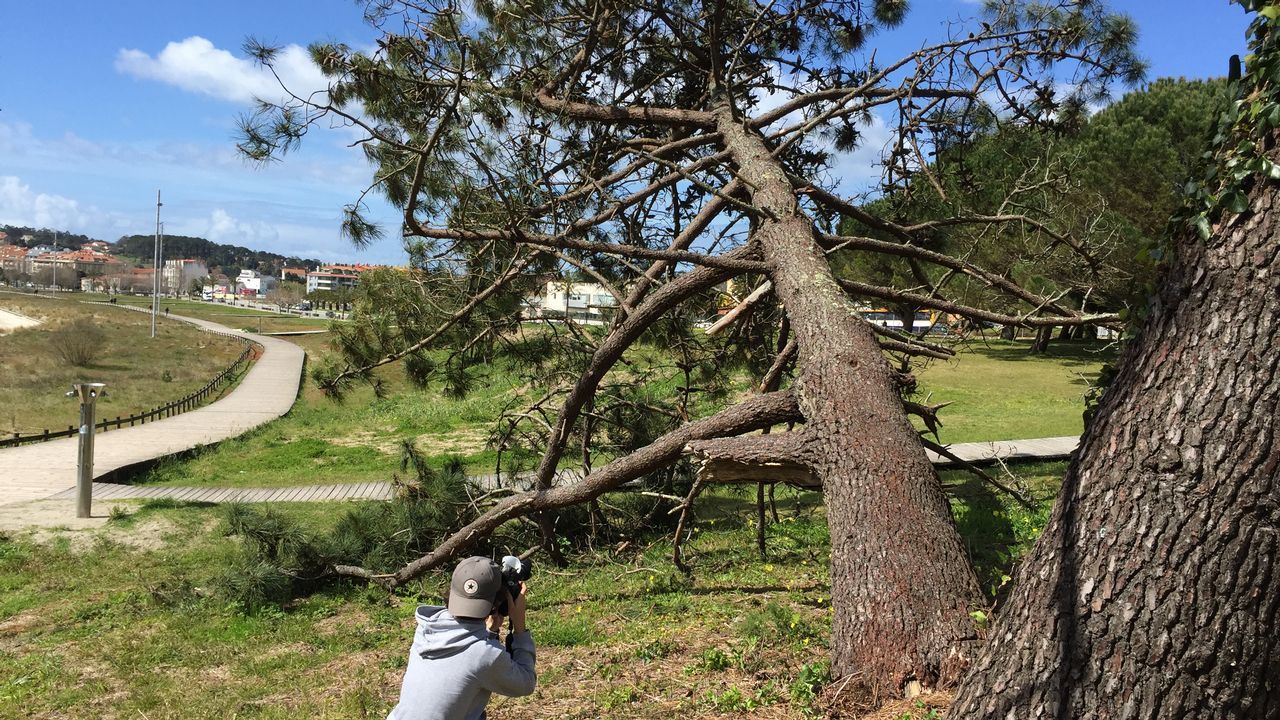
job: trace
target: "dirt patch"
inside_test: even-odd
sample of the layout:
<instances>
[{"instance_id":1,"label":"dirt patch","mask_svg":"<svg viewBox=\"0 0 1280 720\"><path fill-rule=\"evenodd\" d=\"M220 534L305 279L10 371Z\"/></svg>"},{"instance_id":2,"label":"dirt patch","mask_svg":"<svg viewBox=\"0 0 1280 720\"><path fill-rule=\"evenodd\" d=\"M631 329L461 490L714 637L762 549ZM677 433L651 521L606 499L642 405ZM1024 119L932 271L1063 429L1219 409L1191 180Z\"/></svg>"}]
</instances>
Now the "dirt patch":
<instances>
[{"instance_id":1,"label":"dirt patch","mask_svg":"<svg viewBox=\"0 0 1280 720\"><path fill-rule=\"evenodd\" d=\"M277 658L289 655L310 655L316 652L316 648L304 642L295 642L273 646L255 656L255 660L260 662Z\"/></svg>"},{"instance_id":2,"label":"dirt patch","mask_svg":"<svg viewBox=\"0 0 1280 720\"><path fill-rule=\"evenodd\" d=\"M427 434L418 436L415 440L419 449L422 453L430 455L445 454L468 454L483 451L487 445L489 438L489 432L487 428L481 427L474 427L454 430L444 434Z\"/></svg>"},{"instance_id":3,"label":"dirt patch","mask_svg":"<svg viewBox=\"0 0 1280 720\"><path fill-rule=\"evenodd\" d=\"M444 434L430 433L417 436L414 440L419 450L426 455L452 454L465 455L480 452L488 445L489 431L485 426L456 429ZM394 455L400 452L401 438L390 437L384 432L361 430L328 440L331 444L347 447L373 448L385 454Z\"/></svg>"},{"instance_id":4,"label":"dirt patch","mask_svg":"<svg viewBox=\"0 0 1280 720\"><path fill-rule=\"evenodd\" d=\"M42 624L40 621L40 614L34 611L28 611L8 618L0 622L0 636L5 636L16 635L38 627Z\"/></svg>"},{"instance_id":5,"label":"dirt patch","mask_svg":"<svg viewBox=\"0 0 1280 720\"><path fill-rule=\"evenodd\" d=\"M398 451L399 440L387 437L385 432L365 430L351 432L343 436L327 439L331 444L344 447L373 448L385 454L393 454Z\"/></svg>"},{"instance_id":6,"label":"dirt patch","mask_svg":"<svg viewBox=\"0 0 1280 720\"><path fill-rule=\"evenodd\" d=\"M343 634L360 632L368 628L370 624L368 614L360 609L351 611L346 611L318 620L315 625L316 632L323 637L331 637Z\"/></svg>"},{"instance_id":7,"label":"dirt patch","mask_svg":"<svg viewBox=\"0 0 1280 720\"><path fill-rule=\"evenodd\" d=\"M905 717L914 720L923 720L929 717L931 710L937 716L946 711L954 697L954 693L946 691L926 692L912 700L900 699L884 703L880 707L870 711L841 708L841 712L832 712L830 718L849 718L859 720L900 720Z\"/></svg>"},{"instance_id":8,"label":"dirt patch","mask_svg":"<svg viewBox=\"0 0 1280 720\"><path fill-rule=\"evenodd\" d=\"M74 499L46 499L0 506L0 532L24 534L33 541L44 544L63 538L67 539L75 552L88 549L101 539L143 550L154 550L164 546L167 538L176 528L172 523L158 518L150 518L133 524L109 524L111 512L117 507L127 513L135 511L141 500L109 500L95 503L90 518L76 518Z\"/></svg>"}]
</instances>

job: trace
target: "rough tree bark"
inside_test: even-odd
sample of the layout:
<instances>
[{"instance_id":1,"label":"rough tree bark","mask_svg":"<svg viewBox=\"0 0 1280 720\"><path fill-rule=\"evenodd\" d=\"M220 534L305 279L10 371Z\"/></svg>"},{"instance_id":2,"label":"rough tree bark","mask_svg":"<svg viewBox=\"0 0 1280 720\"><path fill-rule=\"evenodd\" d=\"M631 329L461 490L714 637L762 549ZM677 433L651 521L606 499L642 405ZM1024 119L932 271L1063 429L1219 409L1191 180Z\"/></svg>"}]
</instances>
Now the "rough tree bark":
<instances>
[{"instance_id":1,"label":"rough tree bark","mask_svg":"<svg viewBox=\"0 0 1280 720\"><path fill-rule=\"evenodd\" d=\"M1206 243L1193 233L1181 239L1159 300L1085 436L1042 537L1018 573L1017 586L950 712L951 717L1223 718L1280 716L1280 637L1276 625L1280 601L1280 574L1273 565L1280 546L1280 446L1276 419L1280 382L1277 334L1280 329L1280 195L1277 185L1270 183L1253 191L1249 211L1220 224Z\"/></svg>"},{"instance_id":2,"label":"rough tree bark","mask_svg":"<svg viewBox=\"0 0 1280 720\"><path fill-rule=\"evenodd\" d=\"M816 238L813 221L802 212L784 169L760 137L725 108L717 112L718 128L737 165L737 174L750 189L752 204L762 212L752 239L759 244L799 348L795 389L807 427L800 434L795 460L810 467L823 483L832 541L833 673L860 676L874 692L897 694L909 679L927 684L952 680L967 662L966 649L975 632L969 613L982 604L979 588L938 480L894 390L888 364L871 332L835 279ZM771 444L786 436L767 436Z\"/></svg>"}]
</instances>

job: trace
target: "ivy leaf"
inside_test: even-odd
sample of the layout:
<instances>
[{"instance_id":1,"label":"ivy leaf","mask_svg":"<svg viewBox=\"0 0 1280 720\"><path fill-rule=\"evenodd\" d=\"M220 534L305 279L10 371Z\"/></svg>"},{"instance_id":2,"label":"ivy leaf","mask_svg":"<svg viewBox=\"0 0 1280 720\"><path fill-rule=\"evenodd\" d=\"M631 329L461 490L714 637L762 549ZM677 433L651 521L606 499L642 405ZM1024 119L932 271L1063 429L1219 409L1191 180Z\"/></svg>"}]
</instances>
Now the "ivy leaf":
<instances>
[{"instance_id":1,"label":"ivy leaf","mask_svg":"<svg viewBox=\"0 0 1280 720\"><path fill-rule=\"evenodd\" d=\"M1223 205L1230 212L1239 214L1249 210L1249 201L1247 195L1239 190L1232 190L1225 195L1223 199Z\"/></svg>"},{"instance_id":2,"label":"ivy leaf","mask_svg":"<svg viewBox=\"0 0 1280 720\"><path fill-rule=\"evenodd\" d=\"M1202 213L1197 215L1195 221L1195 227L1201 239L1206 241L1210 238L1212 231L1210 222L1206 214Z\"/></svg>"},{"instance_id":3,"label":"ivy leaf","mask_svg":"<svg viewBox=\"0 0 1280 720\"><path fill-rule=\"evenodd\" d=\"M1259 14L1274 22L1280 15L1280 6L1270 5L1259 10Z\"/></svg>"}]
</instances>

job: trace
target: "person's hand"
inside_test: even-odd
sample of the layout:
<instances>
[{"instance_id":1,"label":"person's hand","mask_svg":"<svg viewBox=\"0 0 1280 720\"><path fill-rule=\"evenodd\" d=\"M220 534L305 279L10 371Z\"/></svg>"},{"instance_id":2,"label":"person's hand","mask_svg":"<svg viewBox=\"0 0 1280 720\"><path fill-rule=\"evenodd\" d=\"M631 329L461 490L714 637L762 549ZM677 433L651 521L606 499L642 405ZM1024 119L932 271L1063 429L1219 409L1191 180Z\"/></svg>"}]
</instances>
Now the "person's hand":
<instances>
[{"instance_id":1,"label":"person's hand","mask_svg":"<svg viewBox=\"0 0 1280 720\"><path fill-rule=\"evenodd\" d=\"M508 592L508 607L512 624L512 631L516 633L526 632L526 621L527 589L526 584L522 582L520 586L520 592L515 598L511 598Z\"/></svg>"},{"instance_id":2,"label":"person's hand","mask_svg":"<svg viewBox=\"0 0 1280 720\"><path fill-rule=\"evenodd\" d=\"M501 629L505 619L506 618L495 610L487 619L487 629L492 633L498 634Z\"/></svg>"}]
</instances>

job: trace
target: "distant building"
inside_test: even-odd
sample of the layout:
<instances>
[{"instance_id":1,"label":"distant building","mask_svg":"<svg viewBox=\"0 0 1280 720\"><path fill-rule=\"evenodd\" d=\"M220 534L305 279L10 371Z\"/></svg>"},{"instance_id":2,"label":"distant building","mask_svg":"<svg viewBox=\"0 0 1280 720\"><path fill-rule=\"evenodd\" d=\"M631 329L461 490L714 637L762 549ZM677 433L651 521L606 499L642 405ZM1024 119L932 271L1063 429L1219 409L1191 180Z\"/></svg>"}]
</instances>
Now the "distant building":
<instances>
[{"instance_id":1,"label":"distant building","mask_svg":"<svg viewBox=\"0 0 1280 720\"><path fill-rule=\"evenodd\" d=\"M250 269L243 269L235 280L240 296L262 296L274 289L278 281L274 276L262 274Z\"/></svg>"},{"instance_id":2,"label":"distant building","mask_svg":"<svg viewBox=\"0 0 1280 720\"><path fill-rule=\"evenodd\" d=\"M305 283L307 278L308 272L307 268L297 268L283 267L281 270L281 281L296 281Z\"/></svg>"},{"instance_id":3,"label":"distant building","mask_svg":"<svg viewBox=\"0 0 1280 720\"><path fill-rule=\"evenodd\" d=\"M543 284L541 294L526 297L526 317L545 319L567 318L585 324L604 324L612 315L617 305L616 299L601 285L594 283L578 283L561 280L550 280Z\"/></svg>"},{"instance_id":4,"label":"distant building","mask_svg":"<svg viewBox=\"0 0 1280 720\"><path fill-rule=\"evenodd\" d=\"M32 272L45 268L52 268L59 271L91 276L98 276L117 271L125 265L112 256L102 253L82 249L80 250L66 250L55 252L46 252L33 256L28 251L28 256Z\"/></svg>"},{"instance_id":5,"label":"distant building","mask_svg":"<svg viewBox=\"0 0 1280 720\"><path fill-rule=\"evenodd\" d=\"M202 279L208 276L209 272L207 267L203 261L195 259L171 259L165 261L162 271L162 282L166 291L181 294L186 293L194 280Z\"/></svg>"},{"instance_id":6,"label":"distant building","mask_svg":"<svg viewBox=\"0 0 1280 720\"><path fill-rule=\"evenodd\" d=\"M306 290L308 294L319 291L329 291L344 288L352 288L358 285L360 274L381 266L358 264L350 265L342 264L335 264L331 265L322 265L319 269L306 273Z\"/></svg>"}]
</instances>

